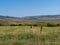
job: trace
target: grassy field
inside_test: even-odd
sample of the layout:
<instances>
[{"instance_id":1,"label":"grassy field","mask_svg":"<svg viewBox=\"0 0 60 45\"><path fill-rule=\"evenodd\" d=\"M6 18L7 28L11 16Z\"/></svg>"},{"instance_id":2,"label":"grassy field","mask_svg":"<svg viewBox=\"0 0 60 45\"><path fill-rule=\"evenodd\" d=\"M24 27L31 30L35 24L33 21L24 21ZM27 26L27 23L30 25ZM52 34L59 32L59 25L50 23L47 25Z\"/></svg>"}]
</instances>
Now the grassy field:
<instances>
[{"instance_id":1,"label":"grassy field","mask_svg":"<svg viewBox=\"0 0 60 45\"><path fill-rule=\"evenodd\" d=\"M30 28L30 26L0 26L0 45L60 45L60 27L43 27L43 30L41 34L40 32L40 27L39 26Z\"/></svg>"}]
</instances>

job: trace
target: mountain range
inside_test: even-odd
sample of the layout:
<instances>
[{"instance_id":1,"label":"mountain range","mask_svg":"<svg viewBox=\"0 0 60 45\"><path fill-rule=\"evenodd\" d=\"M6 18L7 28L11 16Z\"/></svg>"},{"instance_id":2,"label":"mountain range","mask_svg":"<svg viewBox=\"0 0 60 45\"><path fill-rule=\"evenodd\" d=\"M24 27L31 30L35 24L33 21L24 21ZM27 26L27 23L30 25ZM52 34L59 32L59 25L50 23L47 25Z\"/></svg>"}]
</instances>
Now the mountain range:
<instances>
[{"instance_id":1,"label":"mountain range","mask_svg":"<svg viewBox=\"0 0 60 45\"><path fill-rule=\"evenodd\" d=\"M0 14L0 21L24 21L28 20L33 21L31 20L38 21L60 21L60 15L47 15L35 16L30 16L22 17L18 17L6 16L1 16Z\"/></svg>"}]
</instances>

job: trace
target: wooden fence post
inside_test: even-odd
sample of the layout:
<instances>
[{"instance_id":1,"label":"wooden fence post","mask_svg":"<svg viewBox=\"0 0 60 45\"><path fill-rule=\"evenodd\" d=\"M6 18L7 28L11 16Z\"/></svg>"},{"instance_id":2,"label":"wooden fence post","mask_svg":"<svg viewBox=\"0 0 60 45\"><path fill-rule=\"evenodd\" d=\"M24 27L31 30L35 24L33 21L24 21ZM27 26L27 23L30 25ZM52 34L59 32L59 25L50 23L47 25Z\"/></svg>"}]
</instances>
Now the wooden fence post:
<instances>
[{"instance_id":1,"label":"wooden fence post","mask_svg":"<svg viewBox=\"0 0 60 45\"><path fill-rule=\"evenodd\" d=\"M32 28L32 26L29 27Z\"/></svg>"},{"instance_id":2,"label":"wooden fence post","mask_svg":"<svg viewBox=\"0 0 60 45\"><path fill-rule=\"evenodd\" d=\"M41 24L40 33L42 33L42 28L43 28Z\"/></svg>"}]
</instances>

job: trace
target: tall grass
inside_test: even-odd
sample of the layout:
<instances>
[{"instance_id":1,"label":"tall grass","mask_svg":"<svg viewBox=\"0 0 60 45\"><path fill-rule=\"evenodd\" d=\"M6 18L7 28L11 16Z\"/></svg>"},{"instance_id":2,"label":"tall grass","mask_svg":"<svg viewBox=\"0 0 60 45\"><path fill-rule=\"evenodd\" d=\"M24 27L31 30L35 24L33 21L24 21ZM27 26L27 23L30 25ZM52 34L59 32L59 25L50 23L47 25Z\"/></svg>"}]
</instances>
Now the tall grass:
<instances>
[{"instance_id":1,"label":"tall grass","mask_svg":"<svg viewBox=\"0 0 60 45\"><path fill-rule=\"evenodd\" d=\"M60 45L60 29L59 31L60 27L43 27L43 31L42 34L39 33L40 27L34 27L31 29L30 27L26 26L19 26L21 27L17 26L11 26L13 27L7 26L9 27L0 27L0 45Z\"/></svg>"}]
</instances>

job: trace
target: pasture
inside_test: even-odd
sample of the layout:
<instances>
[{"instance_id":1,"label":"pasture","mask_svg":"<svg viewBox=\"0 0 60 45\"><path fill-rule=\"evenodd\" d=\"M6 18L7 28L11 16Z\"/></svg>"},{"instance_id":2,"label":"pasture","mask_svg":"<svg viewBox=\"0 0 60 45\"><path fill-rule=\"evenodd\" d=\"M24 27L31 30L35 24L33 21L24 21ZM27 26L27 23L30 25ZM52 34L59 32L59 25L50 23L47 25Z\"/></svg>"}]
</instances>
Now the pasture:
<instances>
[{"instance_id":1,"label":"pasture","mask_svg":"<svg viewBox=\"0 0 60 45\"><path fill-rule=\"evenodd\" d=\"M38 26L30 28L30 26L0 26L0 45L60 45L60 27L43 27L43 30L40 34L40 27Z\"/></svg>"}]
</instances>

